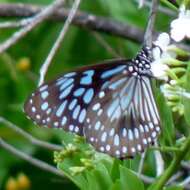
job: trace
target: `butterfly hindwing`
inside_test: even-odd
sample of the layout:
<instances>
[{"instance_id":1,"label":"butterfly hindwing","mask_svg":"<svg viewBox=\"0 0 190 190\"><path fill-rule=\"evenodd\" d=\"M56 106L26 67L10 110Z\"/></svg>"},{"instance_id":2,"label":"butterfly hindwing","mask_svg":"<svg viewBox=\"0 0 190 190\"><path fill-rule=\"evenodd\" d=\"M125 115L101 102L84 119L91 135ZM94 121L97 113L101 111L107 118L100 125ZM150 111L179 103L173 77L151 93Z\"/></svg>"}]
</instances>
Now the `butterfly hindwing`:
<instances>
[{"instance_id":1,"label":"butterfly hindwing","mask_svg":"<svg viewBox=\"0 0 190 190\"><path fill-rule=\"evenodd\" d=\"M108 89L104 89L106 96L101 98L96 96L92 104L92 109L88 111L87 117L89 122L87 124L84 128L85 135L90 143L99 151L104 152L113 156L121 158L134 156L137 152L141 152L149 145L154 142L159 133L160 129L160 122L158 113L152 92L150 81L147 77L143 76L139 78L135 76L130 76L125 78L127 80L122 84L117 86L118 88L113 89L111 88L115 82L111 81L107 88Z\"/></svg>"}]
</instances>

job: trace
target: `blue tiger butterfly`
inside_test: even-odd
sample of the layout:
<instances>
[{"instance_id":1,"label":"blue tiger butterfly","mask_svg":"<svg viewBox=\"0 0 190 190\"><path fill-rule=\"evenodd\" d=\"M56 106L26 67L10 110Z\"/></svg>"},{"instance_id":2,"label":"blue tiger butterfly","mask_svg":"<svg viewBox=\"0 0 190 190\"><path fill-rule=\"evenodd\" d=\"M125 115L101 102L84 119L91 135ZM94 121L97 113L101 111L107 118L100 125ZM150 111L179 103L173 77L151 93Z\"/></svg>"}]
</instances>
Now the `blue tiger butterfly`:
<instances>
[{"instance_id":1,"label":"blue tiger butterfly","mask_svg":"<svg viewBox=\"0 0 190 190\"><path fill-rule=\"evenodd\" d=\"M74 71L65 74L57 79L42 85L29 97L25 104L24 109L28 116L39 125L63 129L85 137L88 142L95 147L96 150L118 158L133 157L136 153L141 152L156 140L160 131L160 118L154 98L151 86L151 64L152 62L151 49L147 47L143 47L141 51L137 54L136 58L131 60L119 59L106 62L102 64L84 67Z\"/></svg>"}]
</instances>

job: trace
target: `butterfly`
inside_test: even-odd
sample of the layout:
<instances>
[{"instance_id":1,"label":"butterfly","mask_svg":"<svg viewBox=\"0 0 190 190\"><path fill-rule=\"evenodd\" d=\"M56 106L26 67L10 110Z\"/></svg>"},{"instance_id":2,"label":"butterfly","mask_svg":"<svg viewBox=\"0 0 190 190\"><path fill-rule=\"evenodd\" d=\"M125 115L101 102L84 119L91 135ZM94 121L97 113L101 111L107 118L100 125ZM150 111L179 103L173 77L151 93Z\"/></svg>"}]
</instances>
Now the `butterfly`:
<instances>
[{"instance_id":1,"label":"butterfly","mask_svg":"<svg viewBox=\"0 0 190 190\"><path fill-rule=\"evenodd\" d=\"M160 118L153 94L151 84L152 73L151 72L151 65L152 61L151 50L149 47L143 47L141 51L137 54L136 58L130 60L122 59L113 60L97 65L83 67L71 72L66 73L57 79L47 83L42 84L28 99L24 105L24 109L26 113L37 125L55 128L60 128L65 130L85 137L88 143L90 143L96 150L110 155L119 158L133 157L137 153L142 152L157 139L160 132Z\"/></svg>"}]
</instances>

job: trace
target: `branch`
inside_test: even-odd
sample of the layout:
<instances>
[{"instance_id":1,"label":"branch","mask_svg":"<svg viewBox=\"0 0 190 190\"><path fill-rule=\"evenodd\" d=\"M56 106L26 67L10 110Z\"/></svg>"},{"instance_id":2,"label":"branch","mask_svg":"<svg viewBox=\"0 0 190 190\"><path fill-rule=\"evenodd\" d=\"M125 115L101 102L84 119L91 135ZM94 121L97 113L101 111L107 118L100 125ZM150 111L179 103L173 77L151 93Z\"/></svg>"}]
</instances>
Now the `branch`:
<instances>
[{"instance_id":1,"label":"branch","mask_svg":"<svg viewBox=\"0 0 190 190\"><path fill-rule=\"evenodd\" d=\"M155 181L154 186L154 190L158 190L163 189L164 186L172 175L177 169L180 165L181 162L186 155L189 151L190 143L190 137L188 137L185 142L181 149L182 150L178 153L176 155L169 166L159 178Z\"/></svg>"},{"instance_id":2,"label":"branch","mask_svg":"<svg viewBox=\"0 0 190 190\"><path fill-rule=\"evenodd\" d=\"M176 17L176 12L166 7L159 5L158 7L158 11L164 14L172 17ZM151 5L151 2L149 1L144 1L144 6L149 7L150 9ZM139 3L139 0L134 0L138 3Z\"/></svg>"},{"instance_id":3,"label":"branch","mask_svg":"<svg viewBox=\"0 0 190 190\"><path fill-rule=\"evenodd\" d=\"M147 154L147 150L145 150L145 151L141 156L141 157L138 168L138 175L142 175L141 174L143 170L143 167L145 159Z\"/></svg>"},{"instance_id":4,"label":"branch","mask_svg":"<svg viewBox=\"0 0 190 190\"><path fill-rule=\"evenodd\" d=\"M15 125L7 120L1 117L0 118L0 123L3 123L4 124L9 128L13 130L17 133L19 134L28 140L33 144L47 149L55 151L55 150L60 151L64 148L62 146L53 144L46 142L40 140L35 138L31 135Z\"/></svg>"},{"instance_id":5,"label":"branch","mask_svg":"<svg viewBox=\"0 0 190 190\"><path fill-rule=\"evenodd\" d=\"M92 31L91 33L93 36L101 46L115 58L120 58L123 56L119 55L119 54L116 50L112 48L109 44L99 33L95 32Z\"/></svg>"},{"instance_id":6,"label":"branch","mask_svg":"<svg viewBox=\"0 0 190 190\"><path fill-rule=\"evenodd\" d=\"M66 172L64 174L63 171L59 170L56 168L42 161L32 157L32 156L29 155L17 149L11 145L7 143L1 138L0 139L0 147L1 147L14 155L24 160L41 169L45 171L47 171L60 177L66 178L65 177L69 178L72 182L78 186L78 184L76 184L76 183L73 179L73 178L69 176Z\"/></svg>"},{"instance_id":7,"label":"branch","mask_svg":"<svg viewBox=\"0 0 190 190\"><path fill-rule=\"evenodd\" d=\"M57 39L49 53L45 61L40 70L40 77L38 86L40 86L44 81L45 76L50 65L56 53L60 46L62 41L63 41L64 37L67 32L72 21L75 15L80 3L80 0L75 0L75 2L74 2L67 19L66 20L64 25Z\"/></svg>"},{"instance_id":8,"label":"branch","mask_svg":"<svg viewBox=\"0 0 190 190\"><path fill-rule=\"evenodd\" d=\"M84 13L86 12L77 11L77 12L72 22L74 25L85 28L91 30L102 32L131 40L135 42L142 42L143 40L144 34L143 30L142 30L138 28L118 21L114 21L113 19L105 18L107 17L96 16L92 14ZM5 4L0 4L0 17L11 17L9 18L18 17L30 17L35 15L40 12L43 8L42 6L33 5L29 4L20 4L22 3L17 4L11 3L12 4L7 3ZM64 8L62 8L58 10L53 14L48 18L55 21L60 21L62 22L66 20L69 14L70 10Z\"/></svg>"},{"instance_id":9,"label":"branch","mask_svg":"<svg viewBox=\"0 0 190 190\"><path fill-rule=\"evenodd\" d=\"M0 147L1 147L22 159L25 159L23 160L27 161L43 170L48 171L57 175L61 177L65 177L65 175L60 171L55 168L44 162L34 158L29 155L28 155L24 153L19 150L18 150L11 145L7 143L1 138L0 139Z\"/></svg>"},{"instance_id":10,"label":"branch","mask_svg":"<svg viewBox=\"0 0 190 190\"><path fill-rule=\"evenodd\" d=\"M56 11L54 10L56 10L62 6L64 2L64 0L57 0L45 8L43 9L37 14L33 17L29 19L29 21L26 26L25 26L18 31L16 31L13 35L0 45L0 53L1 53L10 47L14 44L20 39L23 37L30 31L39 24L46 19Z\"/></svg>"},{"instance_id":11,"label":"branch","mask_svg":"<svg viewBox=\"0 0 190 190\"><path fill-rule=\"evenodd\" d=\"M148 22L148 23L145 34L144 39L145 46L146 45L150 47L152 47L153 35L154 28L156 16L157 10L159 4L159 0L152 0L152 4L150 12L150 16Z\"/></svg>"}]
</instances>

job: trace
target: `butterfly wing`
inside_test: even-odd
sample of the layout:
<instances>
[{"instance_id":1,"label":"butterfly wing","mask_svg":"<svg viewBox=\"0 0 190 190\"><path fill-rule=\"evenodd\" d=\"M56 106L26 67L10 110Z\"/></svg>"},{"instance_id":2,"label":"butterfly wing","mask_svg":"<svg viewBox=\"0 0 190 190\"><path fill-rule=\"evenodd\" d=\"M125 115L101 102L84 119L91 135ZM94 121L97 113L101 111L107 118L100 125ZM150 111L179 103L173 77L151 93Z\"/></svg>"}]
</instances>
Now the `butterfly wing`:
<instances>
[{"instance_id":1,"label":"butterfly wing","mask_svg":"<svg viewBox=\"0 0 190 190\"><path fill-rule=\"evenodd\" d=\"M117 60L110 61L100 65L97 65L81 68L73 72L67 73L58 79L48 83L45 83L41 86L29 97L24 106L24 110L29 117L31 119L37 124L41 126L45 126L59 128L63 128L64 130L73 132L80 135L84 135L83 132L84 123L86 119L87 111L91 107L91 103L95 96L106 82L117 76L123 75L122 73L127 69L126 60L121 59ZM107 73L107 78L101 77L102 73Z\"/></svg>"},{"instance_id":2,"label":"butterfly wing","mask_svg":"<svg viewBox=\"0 0 190 190\"><path fill-rule=\"evenodd\" d=\"M160 129L160 121L158 112L152 92L150 80L147 76L134 76L129 75L128 77L124 78L123 77L124 83L119 85L118 80L114 81L110 81L106 89L104 89L106 96L102 97L100 94L95 97L92 103L92 107L88 111L87 117L88 119L88 124L84 128L84 133L90 143L98 150L119 158L129 157L134 156L137 152L141 152L148 146L155 141L159 133Z\"/></svg>"},{"instance_id":3,"label":"butterfly wing","mask_svg":"<svg viewBox=\"0 0 190 190\"><path fill-rule=\"evenodd\" d=\"M152 92L150 81L149 77L141 74L137 72L137 63L142 65L139 59L127 61L125 60L115 60L104 64L86 67L73 72L68 73L57 79L49 83L45 83L35 91L25 104L24 109L28 116L39 125L60 128L86 137L88 141L99 151L104 152L113 156L123 158L127 156L132 156L137 152L141 151L154 141L158 134L160 129L160 123L157 109ZM145 58L143 58L144 64L146 66ZM141 59L144 54L140 53Z\"/></svg>"}]
</instances>

